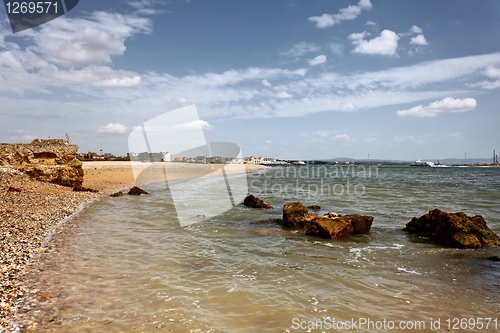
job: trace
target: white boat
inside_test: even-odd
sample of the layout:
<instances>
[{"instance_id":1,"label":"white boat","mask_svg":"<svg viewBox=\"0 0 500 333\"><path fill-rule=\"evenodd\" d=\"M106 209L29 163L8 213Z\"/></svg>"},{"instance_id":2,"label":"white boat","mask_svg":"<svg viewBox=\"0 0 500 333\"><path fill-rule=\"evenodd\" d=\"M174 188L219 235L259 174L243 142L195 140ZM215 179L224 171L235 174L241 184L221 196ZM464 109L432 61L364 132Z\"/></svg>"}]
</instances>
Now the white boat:
<instances>
[{"instance_id":1,"label":"white boat","mask_svg":"<svg viewBox=\"0 0 500 333\"><path fill-rule=\"evenodd\" d=\"M433 167L434 165L434 163L432 162L427 162L421 161L420 159L416 161L413 163L409 165L412 166L418 166L429 167Z\"/></svg>"}]
</instances>

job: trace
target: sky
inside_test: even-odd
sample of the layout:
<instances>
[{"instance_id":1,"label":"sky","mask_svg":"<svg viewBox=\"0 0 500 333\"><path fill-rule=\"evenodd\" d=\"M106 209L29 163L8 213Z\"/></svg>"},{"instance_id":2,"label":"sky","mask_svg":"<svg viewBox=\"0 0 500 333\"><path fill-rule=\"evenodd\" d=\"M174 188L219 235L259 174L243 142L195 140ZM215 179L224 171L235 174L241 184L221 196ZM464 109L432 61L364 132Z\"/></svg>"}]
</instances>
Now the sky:
<instances>
[{"instance_id":1,"label":"sky","mask_svg":"<svg viewBox=\"0 0 500 333\"><path fill-rule=\"evenodd\" d=\"M153 0L80 0L79 4L65 15L33 29L12 33L5 10L0 8L0 142L29 142L35 138L64 138L66 133L82 152L97 151L125 154L129 151L128 138L134 130L171 111L194 105L200 119L166 128L182 128L187 141L191 131L203 131L207 142L233 142L241 147L243 156L264 156L285 159L325 159L339 157L410 160L458 157L487 157L500 147L500 2L493 0L393 1L253 0L249 1Z\"/></svg>"}]
</instances>

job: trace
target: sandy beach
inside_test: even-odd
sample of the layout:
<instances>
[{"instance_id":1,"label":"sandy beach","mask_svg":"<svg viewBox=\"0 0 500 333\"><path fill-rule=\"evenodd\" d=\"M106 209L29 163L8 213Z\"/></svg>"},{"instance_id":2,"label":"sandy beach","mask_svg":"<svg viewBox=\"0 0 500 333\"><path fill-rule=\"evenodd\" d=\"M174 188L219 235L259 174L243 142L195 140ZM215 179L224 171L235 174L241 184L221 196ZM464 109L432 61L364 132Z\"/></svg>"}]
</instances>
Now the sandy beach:
<instances>
[{"instance_id":1,"label":"sandy beach","mask_svg":"<svg viewBox=\"0 0 500 333\"><path fill-rule=\"evenodd\" d=\"M137 162L120 162L84 162L83 167L85 175L83 186L89 188L96 189L106 194L110 194L121 189L136 185L136 181L134 178L134 173L141 173L137 180L137 185L154 182L159 182L173 179L199 177L207 174L223 166L226 173L234 173L241 172L244 166L246 172L267 168L266 166L245 164L247 165L236 164L224 165L213 165L189 163L178 163L174 162L153 164Z\"/></svg>"},{"instance_id":2,"label":"sandy beach","mask_svg":"<svg viewBox=\"0 0 500 333\"><path fill-rule=\"evenodd\" d=\"M15 325L7 329L7 323L15 323L15 314L22 302L18 302L23 296L35 292L29 289L29 283L21 283L23 273L38 253L43 251L48 242L47 236L54 233L56 225L64 219L73 215L83 204L103 195L108 195L117 191L136 185L134 173L140 173L137 185L169 179L198 177L207 174L213 169L211 165L179 163L159 163L154 165L145 163L115 162L84 162L83 167L85 174L83 186L89 188L99 190L99 193L81 192L74 192L71 188L32 180L26 175L14 170L6 168L0 168L0 245L2 249L1 255L0 280L2 287L0 293L0 330L15 329ZM225 165L225 171L229 173L258 170L267 167L258 165ZM70 219L64 223L72 223Z\"/></svg>"}]
</instances>

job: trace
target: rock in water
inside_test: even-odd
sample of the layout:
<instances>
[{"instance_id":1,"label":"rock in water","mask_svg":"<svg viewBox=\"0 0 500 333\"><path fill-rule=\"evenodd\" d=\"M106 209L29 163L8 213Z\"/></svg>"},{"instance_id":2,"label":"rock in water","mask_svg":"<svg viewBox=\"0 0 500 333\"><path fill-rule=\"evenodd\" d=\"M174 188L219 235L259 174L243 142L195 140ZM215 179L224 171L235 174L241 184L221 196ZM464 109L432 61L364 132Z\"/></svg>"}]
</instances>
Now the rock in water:
<instances>
[{"instance_id":1,"label":"rock in water","mask_svg":"<svg viewBox=\"0 0 500 333\"><path fill-rule=\"evenodd\" d=\"M269 204L265 202L265 201L258 197L256 197L252 195L248 195L245 199L243 203L246 206L253 208L265 208L269 209L270 208L274 208Z\"/></svg>"},{"instance_id":2,"label":"rock in water","mask_svg":"<svg viewBox=\"0 0 500 333\"><path fill-rule=\"evenodd\" d=\"M318 205L314 205L306 207L309 209L315 210L319 210L322 208Z\"/></svg>"},{"instance_id":3,"label":"rock in water","mask_svg":"<svg viewBox=\"0 0 500 333\"><path fill-rule=\"evenodd\" d=\"M306 233L307 235L323 237L323 238L336 239L344 238L356 234L363 234L369 232L374 218L370 216L352 215L338 216L334 213L328 213L321 218L312 220L306 227Z\"/></svg>"},{"instance_id":4,"label":"rock in water","mask_svg":"<svg viewBox=\"0 0 500 333\"><path fill-rule=\"evenodd\" d=\"M426 237L433 241L446 246L460 248L479 248L485 245L491 246L494 245L500 245L500 239L494 232L489 229L483 217L479 215L471 217L462 212L454 213L449 213L435 209L417 219L415 216L406 226L403 230L410 232L419 236Z\"/></svg>"},{"instance_id":5,"label":"rock in water","mask_svg":"<svg viewBox=\"0 0 500 333\"><path fill-rule=\"evenodd\" d=\"M333 219L322 217L323 218L314 219L306 228L306 234L308 235L331 239L337 239L344 238L350 236L354 234L354 227L348 221L342 220L339 218Z\"/></svg>"},{"instance_id":6,"label":"rock in water","mask_svg":"<svg viewBox=\"0 0 500 333\"><path fill-rule=\"evenodd\" d=\"M149 194L149 193L136 186L135 186L131 188L128 193L130 195L134 195Z\"/></svg>"},{"instance_id":7,"label":"rock in water","mask_svg":"<svg viewBox=\"0 0 500 333\"><path fill-rule=\"evenodd\" d=\"M120 191L115 193L114 193L109 196L111 197L121 197L123 194L124 193Z\"/></svg>"},{"instance_id":8,"label":"rock in water","mask_svg":"<svg viewBox=\"0 0 500 333\"><path fill-rule=\"evenodd\" d=\"M366 216L353 214L354 215L345 215L340 218L350 222L352 225L354 229L354 234L364 234L369 232L371 228L371 227L374 217L370 216Z\"/></svg>"},{"instance_id":9,"label":"rock in water","mask_svg":"<svg viewBox=\"0 0 500 333\"><path fill-rule=\"evenodd\" d=\"M299 229L300 230L304 230L307 224L314 219L318 218L318 215L314 213L308 213L308 209L304 206L302 202L298 201L299 202L294 202L283 205L283 218L285 225L291 228Z\"/></svg>"}]
</instances>

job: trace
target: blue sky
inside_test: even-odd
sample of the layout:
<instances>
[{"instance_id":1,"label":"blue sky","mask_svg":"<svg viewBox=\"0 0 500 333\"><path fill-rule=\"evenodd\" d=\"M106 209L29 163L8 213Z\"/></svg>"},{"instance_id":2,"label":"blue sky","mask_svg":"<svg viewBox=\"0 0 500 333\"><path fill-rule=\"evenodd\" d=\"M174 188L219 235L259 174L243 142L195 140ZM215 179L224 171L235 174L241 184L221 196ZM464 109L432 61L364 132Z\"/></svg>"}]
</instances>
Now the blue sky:
<instances>
[{"instance_id":1,"label":"blue sky","mask_svg":"<svg viewBox=\"0 0 500 333\"><path fill-rule=\"evenodd\" d=\"M240 144L244 156L259 155L290 159L330 158L344 156L359 158L402 159L461 157L489 157L494 149L500 150L500 2L496 1L297 1L221 1L157 1L153 0L107 1L82 0L71 12L40 27L12 34L4 9L0 9L0 142L29 142L34 138L63 137L66 132L82 151L102 151L123 154L128 151L128 136L134 128L168 111L195 103L201 120L195 124L203 130L208 141L226 141Z\"/></svg>"}]
</instances>

